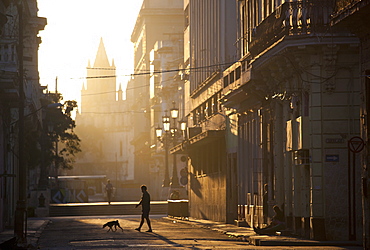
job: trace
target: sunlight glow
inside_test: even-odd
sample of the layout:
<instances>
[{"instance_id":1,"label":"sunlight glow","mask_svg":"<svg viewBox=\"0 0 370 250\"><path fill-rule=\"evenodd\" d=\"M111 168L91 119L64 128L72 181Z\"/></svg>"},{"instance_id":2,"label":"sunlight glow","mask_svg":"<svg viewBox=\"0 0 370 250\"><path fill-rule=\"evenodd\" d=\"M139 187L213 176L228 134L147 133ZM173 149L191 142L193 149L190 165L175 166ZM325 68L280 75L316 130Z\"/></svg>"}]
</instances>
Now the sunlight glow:
<instances>
[{"instance_id":1,"label":"sunlight glow","mask_svg":"<svg viewBox=\"0 0 370 250\"><path fill-rule=\"evenodd\" d=\"M39 60L40 82L43 87L47 85L50 92L55 90L55 80L58 76L58 92L62 93L65 100L77 100L80 105L80 91L84 82L85 84L86 70L89 61L93 63L101 37L103 39L110 63L114 58L114 62L117 68L117 85L121 83L124 90L130 74L133 73L133 45L130 41L131 34L143 0L124 1L120 0L38 0L39 16L47 18L47 25L44 31L40 31L40 36L42 40L39 51Z\"/></svg>"}]
</instances>

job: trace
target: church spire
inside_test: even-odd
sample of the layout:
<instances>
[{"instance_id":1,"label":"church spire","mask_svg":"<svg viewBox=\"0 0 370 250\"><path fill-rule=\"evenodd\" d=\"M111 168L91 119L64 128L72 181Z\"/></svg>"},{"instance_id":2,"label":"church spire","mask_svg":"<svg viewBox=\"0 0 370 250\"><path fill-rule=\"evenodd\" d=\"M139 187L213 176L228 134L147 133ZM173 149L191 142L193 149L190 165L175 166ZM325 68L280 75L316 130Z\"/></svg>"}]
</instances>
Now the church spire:
<instances>
[{"instance_id":1,"label":"church spire","mask_svg":"<svg viewBox=\"0 0 370 250\"><path fill-rule=\"evenodd\" d=\"M101 37L99 47L97 52L94 64L94 68L105 67L110 67L109 61L108 58L103 41L103 37L102 39Z\"/></svg>"},{"instance_id":2,"label":"church spire","mask_svg":"<svg viewBox=\"0 0 370 250\"><path fill-rule=\"evenodd\" d=\"M119 83L118 96L118 101L122 101L123 99L123 93L121 85L121 83Z\"/></svg>"}]
</instances>

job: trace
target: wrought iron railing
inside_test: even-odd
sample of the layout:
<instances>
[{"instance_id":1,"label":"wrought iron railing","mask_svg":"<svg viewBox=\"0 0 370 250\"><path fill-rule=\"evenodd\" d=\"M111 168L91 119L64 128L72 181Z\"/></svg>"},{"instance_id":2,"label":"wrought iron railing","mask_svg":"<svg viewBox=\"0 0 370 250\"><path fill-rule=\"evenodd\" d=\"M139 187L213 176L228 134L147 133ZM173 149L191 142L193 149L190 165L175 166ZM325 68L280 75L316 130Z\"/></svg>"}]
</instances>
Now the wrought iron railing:
<instances>
[{"instance_id":1,"label":"wrought iron railing","mask_svg":"<svg viewBox=\"0 0 370 250\"><path fill-rule=\"evenodd\" d=\"M348 7L356 3L362 1L360 0L336 0L335 3L335 12L340 12L347 8Z\"/></svg>"},{"instance_id":2,"label":"wrought iron railing","mask_svg":"<svg viewBox=\"0 0 370 250\"><path fill-rule=\"evenodd\" d=\"M285 36L290 36L305 35L326 32L330 26L330 16L333 12L334 8L334 0L303 0L305 1L286 2L276 9L271 15L266 18L256 27L252 31L249 43L249 51L253 54L257 54Z\"/></svg>"}]
</instances>

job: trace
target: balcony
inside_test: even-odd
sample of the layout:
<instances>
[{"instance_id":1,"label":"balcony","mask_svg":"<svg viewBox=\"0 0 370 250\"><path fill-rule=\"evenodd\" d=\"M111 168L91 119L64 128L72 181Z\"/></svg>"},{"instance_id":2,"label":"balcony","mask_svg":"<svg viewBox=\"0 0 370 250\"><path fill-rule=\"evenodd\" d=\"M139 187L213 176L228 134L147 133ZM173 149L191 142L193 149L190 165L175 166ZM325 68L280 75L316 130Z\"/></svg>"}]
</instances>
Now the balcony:
<instances>
[{"instance_id":1,"label":"balcony","mask_svg":"<svg viewBox=\"0 0 370 250\"><path fill-rule=\"evenodd\" d=\"M356 5L358 3L362 2L366 2L368 1L356 0L336 0L335 7L336 12L340 12L345 10L352 6Z\"/></svg>"},{"instance_id":2,"label":"balcony","mask_svg":"<svg viewBox=\"0 0 370 250\"><path fill-rule=\"evenodd\" d=\"M333 2L329 0L314 0L310 1L286 2L276 9L272 14L262 21L259 25L254 28L249 40L249 50L253 56L258 54L283 38L289 36L313 35L314 34L327 32L330 25L330 17L333 12L334 8Z\"/></svg>"},{"instance_id":3,"label":"balcony","mask_svg":"<svg viewBox=\"0 0 370 250\"><path fill-rule=\"evenodd\" d=\"M364 26L365 30L364 33L368 35L368 25L370 18L368 14L370 10L370 0L336 0L335 7L335 11L332 16L332 25L343 24L348 27L350 27L350 31L358 31L361 26Z\"/></svg>"}]
</instances>

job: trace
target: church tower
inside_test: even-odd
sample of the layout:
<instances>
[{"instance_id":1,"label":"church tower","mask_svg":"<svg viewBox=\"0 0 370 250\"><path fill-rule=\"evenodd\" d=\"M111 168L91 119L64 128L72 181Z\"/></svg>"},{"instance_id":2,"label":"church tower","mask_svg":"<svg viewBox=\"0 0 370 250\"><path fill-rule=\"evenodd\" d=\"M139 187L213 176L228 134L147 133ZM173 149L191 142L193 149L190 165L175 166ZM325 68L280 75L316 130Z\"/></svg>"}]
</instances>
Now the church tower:
<instances>
[{"instance_id":1,"label":"church tower","mask_svg":"<svg viewBox=\"0 0 370 250\"><path fill-rule=\"evenodd\" d=\"M69 172L69 175L105 175L117 189L115 200L132 199L134 198L127 195L128 191L123 191L127 182L132 182L134 179L134 165L133 150L130 144L132 137L127 127L131 126L129 113L127 110L127 104L123 97L122 87L119 84L118 91L116 85L116 67L114 61L109 61L103 41L101 38L94 62L88 62L86 83L82 86L81 95L80 111L76 116L76 133L80 136L82 152L77 156L74 169ZM95 201L105 198L100 193L98 197L94 197Z\"/></svg>"},{"instance_id":2,"label":"church tower","mask_svg":"<svg viewBox=\"0 0 370 250\"><path fill-rule=\"evenodd\" d=\"M103 112L102 109L116 101L116 68L112 59L112 64L110 64L108 58L104 44L103 40L101 37L98 49L93 66L91 68L90 62L88 62L87 71L87 76L86 83L83 87L81 93L81 113L87 112L88 113L99 112Z\"/></svg>"}]
</instances>

